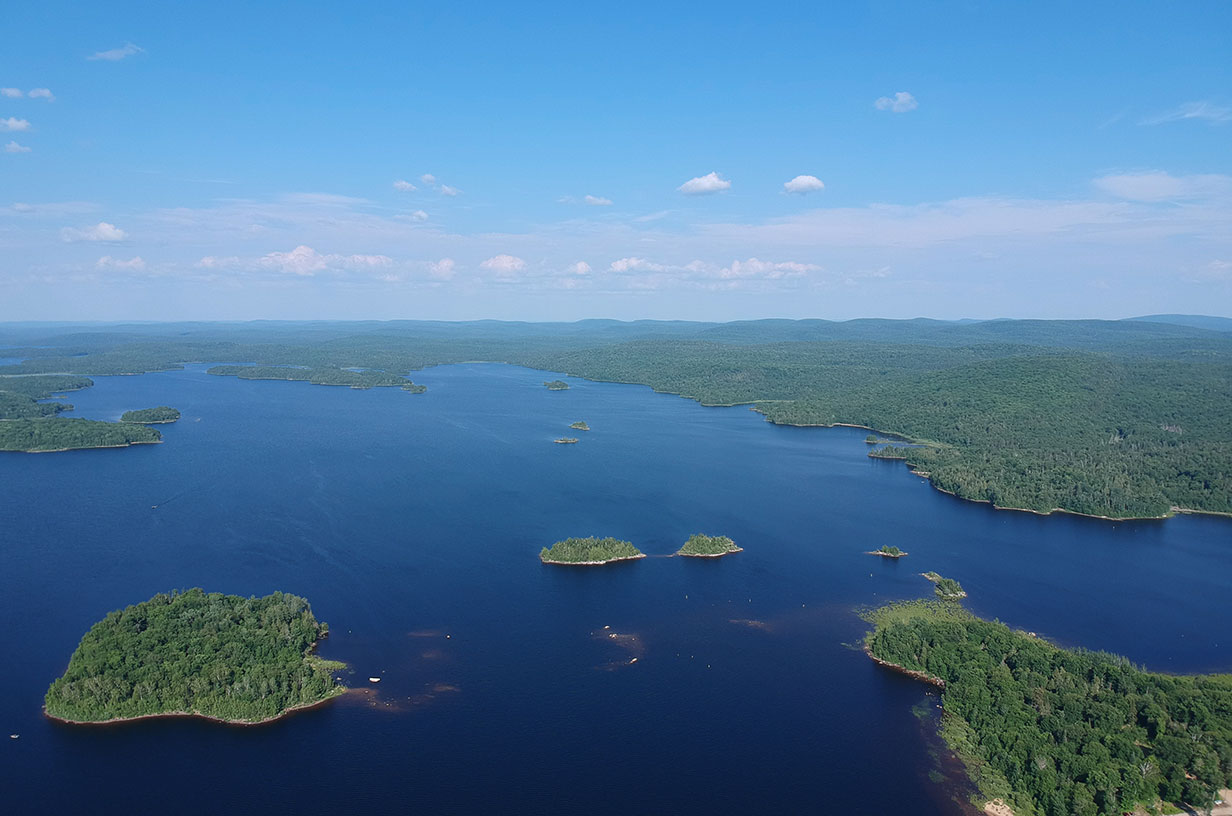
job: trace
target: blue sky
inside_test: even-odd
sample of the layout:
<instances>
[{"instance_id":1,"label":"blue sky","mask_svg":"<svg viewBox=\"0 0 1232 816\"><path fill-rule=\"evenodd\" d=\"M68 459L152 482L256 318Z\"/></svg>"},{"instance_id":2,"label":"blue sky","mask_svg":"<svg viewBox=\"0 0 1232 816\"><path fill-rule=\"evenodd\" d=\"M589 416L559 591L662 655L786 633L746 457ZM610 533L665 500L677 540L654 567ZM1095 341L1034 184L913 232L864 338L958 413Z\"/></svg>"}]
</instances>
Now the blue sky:
<instances>
[{"instance_id":1,"label":"blue sky","mask_svg":"<svg viewBox=\"0 0 1232 816\"><path fill-rule=\"evenodd\" d=\"M1232 313L1232 3L1062 3L638 4L437 4L41 3L8 10L0 44L0 319L497 318L517 319L826 317L1118 317L1155 312Z\"/></svg>"}]
</instances>

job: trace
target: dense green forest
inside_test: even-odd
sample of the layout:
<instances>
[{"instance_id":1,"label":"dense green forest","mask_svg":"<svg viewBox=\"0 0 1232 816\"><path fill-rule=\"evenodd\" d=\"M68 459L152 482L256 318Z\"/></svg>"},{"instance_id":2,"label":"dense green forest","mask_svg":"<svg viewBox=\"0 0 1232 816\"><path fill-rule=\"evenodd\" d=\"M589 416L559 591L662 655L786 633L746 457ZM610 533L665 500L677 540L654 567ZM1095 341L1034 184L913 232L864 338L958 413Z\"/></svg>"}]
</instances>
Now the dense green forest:
<instances>
[{"instance_id":1,"label":"dense green forest","mask_svg":"<svg viewBox=\"0 0 1232 816\"><path fill-rule=\"evenodd\" d=\"M557 391L569 390L570 386L566 382L559 380L545 381L544 384L548 389L548 390Z\"/></svg>"},{"instance_id":2,"label":"dense green forest","mask_svg":"<svg viewBox=\"0 0 1232 816\"><path fill-rule=\"evenodd\" d=\"M305 368L285 366L254 366L220 365L209 368L207 374L222 376L235 376L241 379L303 381L318 385L348 386L353 388L396 387L415 393L423 393L427 387L415 384L399 375L373 370L356 371L343 368L323 367Z\"/></svg>"},{"instance_id":3,"label":"dense green forest","mask_svg":"<svg viewBox=\"0 0 1232 816\"><path fill-rule=\"evenodd\" d=\"M1220 789L1232 785L1232 675L1174 676L1146 672L1111 654L1061 649L999 623L978 619L951 603L917 602L880 608L869 615L875 627L865 642L871 656L936 679L944 683L942 735L965 762L984 796L1006 798L1018 816L1089 816L1117 814L1161 801L1208 809Z\"/></svg>"},{"instance_id":4,"label":"dense green forest","mask_svg":"<svg viewBox=\"0 0 1232 816\"><path fill-rule=\"evenodd\" d=\"M688 556L714 557L742 551L731 538L724 536L710 536L702 534L693 534L677 552L677 555Z\"/></svg>"},{"instance_id":5,"label":"dense green forest","mask_svg":"<svg viewBox=\"0 0 1232 816\"><path fill-rule=\"evenodd\" d=\"M570 538L555 542L551 548L543 547L539 556L544 563L575 564L594 564L612 561L643 557L643 553L629 542L609 537L603 538L587 537L585 538Z\"/></svg>"},{"instance_id":6,"label":"dense green forest","mask_svg":"<svg viewBox=\"0 0 1232 816\"><path fill-rule=\"evenodd\" d=\"M350 367L397 385L398 374L438 364L476 360L502 361L604 381L639 383L714 405L750 403L774 423L808 425L855 424L929 445L876 447L873 456L901 458L940 488L967 499L1041 512L1057 509L1116 518L1166 515L1175 507L1232 514L1232 333L1165 322L1012 320L959 323L924 320L785 321L767 320L724 324L596 321L562 324L394 322L386 323L175 324L52 333L29 327L0 329L0 338L27 360L18 366L0 366L2 375L60 372L83 375L163 370L200 360L247 360L265 367L306 366L278 377L338 379L338 384L367 384Z\"/></svg>"},{"instance_id":7,"label":"dense green forest","mask_svg":"<svg viewBox=\"0 0 1232 816\"><path fill-rule=\"evenodd\" d=\"M585 431L589 431L591 429L585 421L578 421L571 424L570 427L572 429Z\"/></svg>"},{"instance_id":8,"label":"dense green forest","mask_svg":"<svg viewBox=\"0 0 1232 816\"><path fill-rule=\"evenodd\" d=\"M42 419L20 419L0 421L0 451L40 452L120 446L159 442L162 436L157 430L141 425L116 423L74 418L46 418Z\"/></svg>"},{"instance_id":9,"label":"dense green forest","mask_svg":"<svg viewBox=\"0 0 1232 816\"><path fill-rule=\"evenodd\" d=\"M0 420L34 418L54 416L62 411L71 410L72 406L66 403L42 403L37 401L49 398L55 394L87 388L93 385L93 381L85 377L57 375L34 375L30 376L10 376L0 377Z\"/></svg>"},{"instance_id":10,"label":"dense green forest","mask_svg":"<svg viewBox=\"0 0 1232 816\"><path fill-rule=\"evenodd\" d=\"M896 559L906 556L908 553L893 545L884 545L877 550L869 554Z\"/></svg>"},{"instance_id":11,"label":"dense green forest","mask_svg":"<svg viewBox=\"0 0 1232 816\"><path fill-rule=\"evenodd\" d=\"M275 717L292 708L320 702L343 692L330 673L341 666L309 654L314 644L328 632L327 626L315 619L305 598L279 592L260 598L244 598L192 589L181 593L160 594L149 600L111 613L88 631L72 656L65 674L51 684L44 701L48 715L76 722L93 722L167 713L191 713L232 721L257 722Z\"/></svg>"},{"instance_id":12,"label":"dense green forest","mask_svg":"<svg viewBox=\"0 0 1232 816\"><path fill-rule=\"evenodd\" d=\"M166 406L126 411L121 417L121 422L132 423L147 423L156 424L177 422L181 417L180 410Z\"/></svg>"}]
</instances>

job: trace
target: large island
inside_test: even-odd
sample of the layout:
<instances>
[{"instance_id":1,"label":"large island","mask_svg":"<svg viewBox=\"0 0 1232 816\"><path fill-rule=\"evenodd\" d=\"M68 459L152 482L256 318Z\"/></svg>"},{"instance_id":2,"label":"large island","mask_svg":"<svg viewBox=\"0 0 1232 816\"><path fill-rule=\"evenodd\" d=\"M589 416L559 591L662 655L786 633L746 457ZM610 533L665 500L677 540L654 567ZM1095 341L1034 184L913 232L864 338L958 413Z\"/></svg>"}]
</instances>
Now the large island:
<instances>
[{"instance_id":1,"label":"large island","mask_svg":"<svg viewBox=\"0 0 1232 816\"><path fill-rule=\"evenodd\" d=\"M88 631L71 657L65 674L52 683L46 695L44 711L51 718L72 723L107 723L158 716L197 716L231 723L254 724L274 720L293 711L318 705L346 691L331 675L344 665L312 655L315 644L329 633L327 625L316 620L305 598L279 592L257 599L206 592L199 588L180 593L160 594L149 600L111 613Z\"/></svg>"},{"instance_id":2,"label":"large island","mask_svg":"<svg viewBox=\"0 0 1232 816\"><path fill-rule=\"evenodd\" d=\"M957 605L932 601L885 606L868 615L875 627L865 640L866 652L878 662L944 688L941 735L966 764L984 799L1008 802L1015 814L1117 814L1171 803L1165 811L1208 812L1221 788L1232 786L1232 675L1180 676L1145 672L1121 657L1103 653L1060 649L1027 633L975 617Z\"/></svg>"},{"instance_id":3,"label":"large island","mask_svg":"<svg viewBox=\"0 0 1232 816\"><path fill-rule=\"evenodd\" d=\"M540 555L541 561L546 564L575 565L600 565L620 561L644 558L646 556L630 542L610 537L603 538L588 537L584 538L570 538L554 543L551 548L542 548Z\"/></svg>"},{"instance_id":4,"label":"large island","mask_svg":"<svg viewBox=\"0 0 1232 816\"><path fill-rule=\"evenodd\" d=\"M126 423L151 424L162 424L173 423L181 419L181 412L177 409L166 406L158 406L160 407L126 411L121 417L120 421Z\"/></svg>"},{"instance_id":5,"label":"large island","mask_svg":"<svg viewBox=\"0 0 1232 816\"><path fill-rule=\"evenodd\" d=\"M50 417L34 419L19 419L0 421L0 451L35 452L51 452L95 448L112 448L161 442L161 436L157 430L139 424L107 422L87 419Z\"/></svg>"}]
</instances>

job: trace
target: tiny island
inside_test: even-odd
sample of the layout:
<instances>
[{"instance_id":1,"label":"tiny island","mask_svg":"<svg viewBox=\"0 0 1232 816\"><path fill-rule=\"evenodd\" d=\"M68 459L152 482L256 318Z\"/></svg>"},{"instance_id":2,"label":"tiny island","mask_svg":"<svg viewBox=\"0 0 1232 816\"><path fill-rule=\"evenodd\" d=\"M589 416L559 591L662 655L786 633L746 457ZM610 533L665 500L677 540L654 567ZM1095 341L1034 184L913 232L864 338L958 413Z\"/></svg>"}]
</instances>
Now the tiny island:
<instances>
[{"instance_id":1,"label":"tiny island","mask_svg":"<svg viewBox=\"0 0 1232 816\"><path fill-rule=\"evenodd\" d=\"M554 543L551 548L543 547L539 557L544 564L595 566L620 561L644 558L645 554L639 550L630 542L610 537L602 538L593 537L579 538L573 537Z\"/></svg>"},{"instance_id":2,"label":"tiny island","mask_svg":"<svg viewBox=\"0 0 1232 816\"><path fill-rule=\"evenodd\" d=\"M677 551L676 555L691 557L711 558L724 556L729 554L744 551L741 547L737 546L732 539L726 536L712 536L701 534L695 534L690 536L684 545Z\"/></svg>"},{"instance_id":3,"label":"tiny island","mask_svg":"<svg viewBox=\"0 0 1232 816\"><path fill-rule=\"evenodd\" d=\"M120 421L125 423L148 424L162 424L173 423L181 419L181 412L177 409L166 406L127 411L121 416Z\"/></svg>"},{"instance_id":4,"label":"tiny island","mask_svg":"<svg viewBox=\"0 0 1232 816\"><path fill-rule=\"evenodd\" d=\"M894 559L896 559L907 556L908 553L893 545L884 545L877 550L867 552L866 554Z\"/></svg>"},{"instance_id":5,"label":"tiny island","mask_svg":"<svg viewBox=\"0 0 1232 816\"><path fill-rule=\"evenodd\" d=\"M579 438L565 437L554 439L555 444L575 444L579 442Z\"/></svg>"},{"instance_id":6,"label":"tiny island","mask_svg":"<svg viewBox=\"0 0 1232 816\"><path fill-rule=\"evenodd\" d=\"M934 587L936 595L943 600L959 600L968 596L956 580L943 577L937 573L931 571L920 574L935 585Z\"/></svg>"},{"instance_id":7,"label":"tiny island","mask_svg":"<svg viewBox=\"0 0 1232 816\"><path fill-rule=\"evenodd\" d=\"M588 431L591 429L585 421L579 421L573 423L569 426L571 429L583 431Z\"/></svg>"},{"instance_id":8,"label":"tiny island","mask_svg":"<svg viewBox=\"0 0 1232 816\"><path fill-rule=\"evenodd\" d=\"M97 724L166 716L193 716L235 724L256 724L272 721L292 712L318 705L346 692L332 675L346 665L313 655L317 643L328 635L328 625L316 620L306 599L279 591L259 599L205 592L197 588L183 592L161 593L144 602L112 612L86 632L62 676L54 681L46 693L44 711L49 718L73 724Z\"/></svg>"},{"instance_id":9,"label":"tiny island","mask_svg":"<svg viewBox=\"0 0 1232 816\"><path fill-rule=\"evenodd\" d=\"M551 391L558 391L569 390L570 386L565 382L558 379L551 381L546 381L543 383L546 388Z\"/></svg>"}]
</instances>

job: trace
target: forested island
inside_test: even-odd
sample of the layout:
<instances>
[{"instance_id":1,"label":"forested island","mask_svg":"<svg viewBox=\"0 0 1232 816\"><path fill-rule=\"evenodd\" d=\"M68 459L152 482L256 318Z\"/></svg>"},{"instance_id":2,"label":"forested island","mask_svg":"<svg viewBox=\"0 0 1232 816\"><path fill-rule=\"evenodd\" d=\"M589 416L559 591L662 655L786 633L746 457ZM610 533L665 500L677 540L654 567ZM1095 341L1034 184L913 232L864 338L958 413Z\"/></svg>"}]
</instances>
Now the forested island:
<instances>
[{"instance_id":1,"label":"forested island","mask_svg":"<svg viewBox=\"0 0 1232 816\"><path fill-rule=\"evenodd\" d=\"M908 553L893 545L884 545L877 550L868 552L867 554L894 559L905 557Z\"/></svg>"},{"instance_id":2,"label":"forested island","mask_svg":"<svg viewBox=\"0 0 1232 816\"><path fill-rule=\"evenodd\" d=\"M990 321L958 323L932 320L756 321L726 323L584 321L576 324L394 322L386 324L293 324L259 327L175 323L132 331L12 328L3 339L24 362L0 368L0 381L13 374L103 375L168 370L193 360L246 360L259 364L240 376L253 376L257 367L274 368L278 378L316 380L363 387L388 376L392 385L407 386L388 372L470 360L501 361L598 380L641 384L713 405L749 404L776 424L854 425L903 441L878 448L873 455L901 459L936 487L962 498L1042 513L1060 510L1105 518L1164 517L1178 510L1232 514L1232 332L1178 323L1162 316L1157 320Z\"/></svg>"},{"instance_id":3,"label":"forested island","mask_svg":"<svg viewBox=\"0 0 1232 816\"><path fill-rule=\"evenodd\" d=\"M936 595L943 600L952 601L967 597L967 594L956 580L944 577L935 572L930 571L920 574L934 584L934 590Z\"/></svg>"},{"instance_id":4,"label":"forested island","mask_svg":"<svg viewBox=\"0 0 1232 816\"><path fill-rule=\"evenodd\" d=\"M75 418L47 418L43 419L20 419L0 421L0 451L29 452L54 452L80 449L126 447L132 445L157 443L161 441L161 435L157 430L141 425L107 422Z\"/></svg>"},{"instance_id":5,"label":"forested island","mask_svg":"<svg viewBox=\"0 0 1232 816\"><path fill-rule=\"evenodd\" d=\"M540 554L541 561L546 564L581 565L599 565L619 561L643 558L646 556L630 542L609 537L603 538L588 537L584 538L570 538L555 542L550 548L544 547Z\"/></svg>"},{"instance_id":6,"label":"forested island","mask_svg":"<svg viewBox=\"0 0 1232 816\"><path fill-rule=\"evenodd\" d=\"M302 381L317 385L332 385L363 389L377 387L397 387L412 393L426 393L426 386L418 385L401 376L378 370L353 370L346 368L324 367L264 366L219 365L207 369L208 374L219 376L234 376L240 379Z\"/></svg>"},{"instance_id":7,"label":"forested island","mask_svg":"<svg viewBox=\"0 0 1232 816\"><path fill-rule=\"evenodd\" d=\"M701 534L693 534L677 552L676 555L691 557L719 557L729 554L743 551L741 547L737 546L732 539L726 536L712 536Z\"/></svg>"},{"instance_id":8,"label":"forested island","mask_svg":"<svg viewBox=\"0 0 1232 816\"><path fill-rule=\"evenodd\" d=\"M160 407L126 411L121 417L120 421L125 423L156 424L174 423L182 417L179 410L166 406L158 406Z\"/></svg>"},{"instance_id":9,"label":"forested island","mask_svg":"<svg viewBox=\"0 0 1232 816\"><path fill-rule=\"evenodd\" d=\"M954 604L924 601L882 607L867 615L874 627L865 640L866 651L875 660L943 687L941 735L966 764L983 797L1007 801L1017 816L1118 816L1139 806L1152 810L1168 802L1170 813L1185 805L1206 813L1222 788L1232 787L1232 675L1180 676L1145 672L1121 657L1105 653L1062 649L997 622L983 621Z\"/></svg>"},{"instance_id":10,"label":"forested island","mask_svg":"<svg viewBox=\"0 0 1232 816\"><path fill-rule=\"evenodd\" d=\"M553 380L551 381L545 381L544 384L548 390L557 391L569 390L570 386L566 382L559 380Z\"/></svg>"},{"instance_id":11,"label":"forested island","mask_svg":"<svg viewBox=\"0 0 1232 816\"><path fill-rule=\"evenodd\" d=\"M198 588L158 595L147 601L112 612L88 631L70 659L66 673L52 683L45 697L45 714L71 723L101 723L155 716L190 715L246 724L270 721L295 710L319 704L346 691L331 674L344 666L311 654L317 642L328 634L328 626L316 620L305 598L279 592L257 599L206 592Z\"/></svg>"},{"instance_id":12,"label":"forested island","mask_svg":"<svg viewBox=\"0 0 1232 816\"><path fill-rule=\"evenodd\" d=\"M570 428L575 430L588 431L591 429L585 421L579 421L571 424Z\"/></svg>"}]
</instances>

